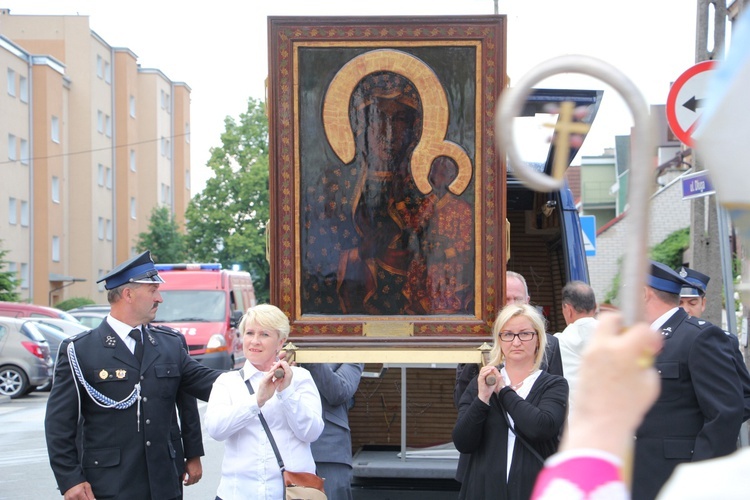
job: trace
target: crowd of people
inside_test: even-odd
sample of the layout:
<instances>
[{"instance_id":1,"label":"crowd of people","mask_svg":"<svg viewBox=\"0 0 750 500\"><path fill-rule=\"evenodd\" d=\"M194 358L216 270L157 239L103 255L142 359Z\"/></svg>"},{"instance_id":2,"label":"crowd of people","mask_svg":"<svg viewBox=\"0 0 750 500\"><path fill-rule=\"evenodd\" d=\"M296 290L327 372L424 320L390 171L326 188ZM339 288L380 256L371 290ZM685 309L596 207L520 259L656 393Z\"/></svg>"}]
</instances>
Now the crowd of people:
<instances>
[{"instance_id":1,"label":"crowd of people","mask_svg":"<svg viewBox=\"0 0 750 500\"><path fill-rule=\"evenodd\" d=\"M646 321L623 332L622 319L616 314L598 316L594 291L584 282L570 282L562 289L561 308L568 327L556 335L547 331L545 317L532 303L523 275L506 273L506 305L499 311L492 328L493 346L486 365L458 365L453 397L458 411L451 438L461 454L455 479L461 483L459 498L555 499L578 498L685 498L699 490L688 463L706 461L706 466L727 473L750 461L748 452L735 453L741 424L750 417L750 375L738 349L737 337L700 318L709 277L686 267L676 270L652 261L643 297ZM183 487L201 480L202 435L196 400L209 401L204 419L208 435L226 444L216 499L283 498L282 468L322 476L328 499L352 499L352 460L348 413L363 370L363 364L307 364L301 367L287 362L282 350L291 329L287 315L274 305L262 304L249 308L239 324L246 361L242 370L223 372L204 367L189 356L181 333L151 324L161 299L158 286L162 281L147 251L103 276L112 310L99 327L64 341L59 352L45 423L50 462L60 490L66 499L119 498L181 499ZM706 460L732 455L717 465Z\"/></svg>"}]
</instances>

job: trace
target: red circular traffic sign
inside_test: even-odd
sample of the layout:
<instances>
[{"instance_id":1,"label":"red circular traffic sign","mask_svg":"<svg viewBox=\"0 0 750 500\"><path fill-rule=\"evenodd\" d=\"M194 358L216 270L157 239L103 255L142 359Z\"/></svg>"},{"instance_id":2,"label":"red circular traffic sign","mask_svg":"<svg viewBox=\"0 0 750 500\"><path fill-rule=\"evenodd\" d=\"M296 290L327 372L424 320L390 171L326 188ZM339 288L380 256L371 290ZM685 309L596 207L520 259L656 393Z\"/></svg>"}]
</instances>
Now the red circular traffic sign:
<instances>
[{"instance_id":1,"label":"red circular traffic sign","mask_svg":"<svg viewBox=\"0 0 750 500\"><path fill-rule=\"evenodd\" d=\"M702 111L702 107L705 100L705 95L711 75L711 71L715 69L716 61L703 61L691 67L678 78L671 87L668 96L666 106L667 120L671 130L680 141L689 146L693 145L692 135L699 121Z\"/></svg>"}]
</instances>

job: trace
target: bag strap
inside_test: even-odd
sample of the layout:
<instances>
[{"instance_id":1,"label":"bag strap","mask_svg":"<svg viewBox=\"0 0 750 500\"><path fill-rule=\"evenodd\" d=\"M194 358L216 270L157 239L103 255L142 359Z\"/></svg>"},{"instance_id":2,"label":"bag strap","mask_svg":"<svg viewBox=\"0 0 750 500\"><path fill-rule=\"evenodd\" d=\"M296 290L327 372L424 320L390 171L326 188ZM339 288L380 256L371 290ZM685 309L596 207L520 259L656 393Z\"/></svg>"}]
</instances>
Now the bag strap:
<instances>
[{"instance_id":1,"label":"bag strap","mask_svg":"<svg viewBox=\"0 0 750 500\"><path fill-rule=\"evenodd\" d=\"M285 470L285 466L272 434L264 417L262 413L259 410L259 418L262 425L266 433L274 452L277 459L278 464L282 472L282 476ZM247 387L250 394L254 394L254 391L252 387L249 379L244 381ZM244 379L244 369L240 369L239 373L242 379Z\"/></svg>"}]
</instances>

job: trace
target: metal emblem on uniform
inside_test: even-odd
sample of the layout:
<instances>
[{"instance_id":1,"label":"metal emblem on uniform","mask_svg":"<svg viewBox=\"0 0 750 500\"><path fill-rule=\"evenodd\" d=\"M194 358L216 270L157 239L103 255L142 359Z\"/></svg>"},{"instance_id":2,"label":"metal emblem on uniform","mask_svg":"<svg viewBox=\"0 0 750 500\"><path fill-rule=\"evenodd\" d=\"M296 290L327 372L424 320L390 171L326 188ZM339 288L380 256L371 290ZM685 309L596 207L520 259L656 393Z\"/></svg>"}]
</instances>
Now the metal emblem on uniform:
<instances>
[{"instance_id":1,"label":"metal emblem on uniform","mask_svg":"<svg viewBox=\"0 0 750 500\"><path fill-rule=\"evenodd\" d=\"M672 334L672 328L670 327L665 327L667 328L663 328L661 333L662 333L663 336L667 336Z\"/></svg>"},{"instance_id":2,"label":"metal emblem on uniform","mask_svg":"<svg viewBox=\"0 0 750 500\"><path fill-rule=\"evenodd\" d=\"M699 323L697 324L702 325L706 323L706 321L701 320L697 322Z\"/></svg>"},{"instance_id":3,"label":"metal emblem on uniform","mask_svg":"<svg viewBox=\"0 0 750 500\"><path fill-rule=\"evenodd\" d=\"M99 372L99 375L100 379L105 380L109 377L109 373L107 370L103 369Z\"/></svg>"},{"instance_id":4,"label":"metal emblem on uniform","mask_svg":"<svg viewBox=\"0 0 750 500\"><path fill-rule=\"evenodd\" d=\"M117 369L115 373L116 378L121 379L125 378L125 377L127 373L125 369Z\"/></svg>"},{"instance_id":5,"label":"metal emblem on uniform","mask_svg":"<svg viewBox=\"0 0 750 500\"><path fill-rule=\"evenodd\" d=\"M679 275L683 278L687 277L689 275L684 267L682 267L679 272Z\"/></svg>"},{"instance_id":6,"label":"metal emblem on uniform","mask_svg":"<svg viewBox=\"0 0 750 500\"><path fill-rule=\"evenodd\" d=\"M155 346L156 345L157 345L155 340L152 336L150 332L147 333L148 337L148 338L151 344Z\"/></svg>"},{"instance_id":7,"label":"metal emblem on uniform","mask_svg":"<svg viewBox=\"0 0 750 500\"><path fill-rule=\"evenodd\" d=\"M108 335L105 340L105 344L112 347L115 346L116 342L116 340L114 336Z\"/></svg>"}]
</instances>

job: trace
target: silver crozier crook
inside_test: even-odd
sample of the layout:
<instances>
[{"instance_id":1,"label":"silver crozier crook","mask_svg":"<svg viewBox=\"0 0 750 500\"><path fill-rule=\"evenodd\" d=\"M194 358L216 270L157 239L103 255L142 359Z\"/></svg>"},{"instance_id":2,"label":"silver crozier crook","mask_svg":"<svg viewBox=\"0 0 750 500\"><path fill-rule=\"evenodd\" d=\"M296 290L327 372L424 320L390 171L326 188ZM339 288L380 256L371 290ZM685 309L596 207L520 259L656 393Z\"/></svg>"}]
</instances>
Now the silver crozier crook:
<instances>
[{"instance_id":1,"label":"silver crozier crook","mask_svg":"<svg viewBox=\"0 0 750 500\"><path fill-rule=\"evenodd\" d=\"M634 119L632 163L630 170L628 196L628 217L632 234L626 250L620 292L623 316L627 326L644 319L643 290L649 265L647 253L648 208L653 189L652 176L652 125L647 105L643 96L630 79L613 66L599 59L580 55L569 55L555 58L542 63L532 69L511 88L504 90L497 108L495 126L499 149L507 155L514 174L530 188L544 192L562 189L564 168L554 167L552 177L533 170L521 157L513 139L514 120L520 114L532 87L544 79L560 73L580 73L596 78L608 84L620 94L628 106ZM568 127L572 122L557 125L555 137L562 144L555 143L555 162L567 158L570 146L567 141L569 131L561 134L559 126Z\"/></svg>"}]
</instances>

